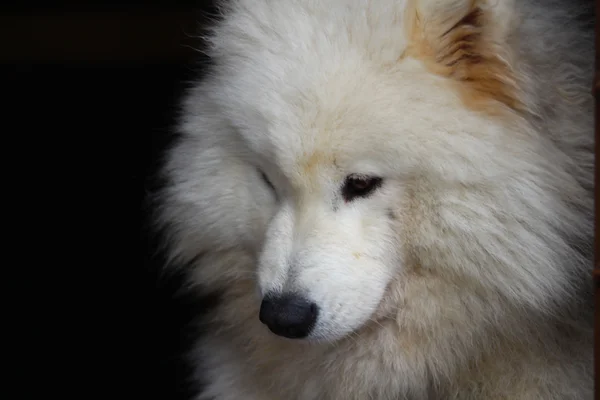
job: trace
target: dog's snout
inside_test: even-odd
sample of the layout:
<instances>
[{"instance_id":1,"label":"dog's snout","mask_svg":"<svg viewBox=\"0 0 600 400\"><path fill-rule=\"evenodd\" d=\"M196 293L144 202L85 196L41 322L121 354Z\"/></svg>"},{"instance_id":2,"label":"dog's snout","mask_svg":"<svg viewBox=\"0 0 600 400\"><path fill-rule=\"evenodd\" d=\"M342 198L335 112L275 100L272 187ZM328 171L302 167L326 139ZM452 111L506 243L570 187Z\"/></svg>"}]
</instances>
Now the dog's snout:
<instances>
[{"instance_id":1,"label":"dog's snout","mask_svg":"<svg viewBox=\"0 0 600 400\"><path fill-rule=\"evenodd\" d=\"M263 300L261 305L259 317L260 321L266 325L272 332L280 336L291 338L302 338L308 336L313 328L317 319L318 313L318 308L316 304L302 297L294 295L267 295Z\"/></svg>"}]
</instances>

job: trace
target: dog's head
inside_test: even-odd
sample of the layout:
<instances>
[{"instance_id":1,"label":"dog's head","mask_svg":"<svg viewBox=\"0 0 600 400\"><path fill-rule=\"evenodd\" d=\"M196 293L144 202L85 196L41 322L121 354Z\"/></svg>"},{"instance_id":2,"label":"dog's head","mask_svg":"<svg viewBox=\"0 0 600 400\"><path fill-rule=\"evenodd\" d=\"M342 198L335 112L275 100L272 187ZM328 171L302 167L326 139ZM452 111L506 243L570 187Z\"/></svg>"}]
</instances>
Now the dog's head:
<instances>
[{"instance_id":1,"label":"dog's head","mask_svg":"<svg viewBox=\"0 0 600 400\"><path fill-rule=\"evenodd\" d=\"M285 337L334 340L345 336L374 320L391 317L413 334L432 335L432 328L499 320L508 308L553 311L557 302L568 299L574 273L562 269L565 257L576 257L567 239L585 238L590 228L569 202L588 208L587 198L575 179L567 173L569 159L530 127L523 115L535 111L526 98L526 76L515 70L507 38L513 21L510 3L461 0L415 0L359 11L333 3L301 10L303 2L272 3L265 15L240 8L216 30L212 52L223 68L214 73L217 84L206 90L235 133L236 159L243 159L244 167L236 169L237 182L262 201L256 205L264 217L239 226L252 234L243 240L255 243L258 256L257 283L263 300L259 318L274 332ZM219 214L233 225L226 237L234 237L235 216L250 208L243 207Z\"/></svg>"}]
</instances>

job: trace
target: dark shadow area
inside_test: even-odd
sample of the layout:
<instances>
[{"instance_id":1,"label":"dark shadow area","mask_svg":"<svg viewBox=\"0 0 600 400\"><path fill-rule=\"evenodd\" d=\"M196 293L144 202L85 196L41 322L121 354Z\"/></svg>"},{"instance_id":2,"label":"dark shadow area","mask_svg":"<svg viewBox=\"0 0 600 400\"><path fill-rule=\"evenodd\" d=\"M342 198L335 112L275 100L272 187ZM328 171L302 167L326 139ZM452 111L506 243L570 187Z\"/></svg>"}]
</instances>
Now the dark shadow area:
<instances>
[{"instance_id":1,"label":"dark shadow area","mask_svg":"<svg viewBox=\"0 0 600 400\"><path fill-rule=\"evenodd\" d=\"M190 322L202 312L208 301L178 294L182 277L165 275L161 270L163 261L147 228L149 213L146 197L155 186L153 178L164 148L172 139L172 130L178 103L185 88L202 73L203 65L192 36L201 25L201 17L214 11L209 1L152 3L66 2L25 2L0 8L2 54L0 58L4 96L11 101L3 115L12 125L5 133L5 155L21 160L9 172L9 179L36 193L36 197L21 195L23 202L33 200L31 207L53 209L53 223L44 224L45 235L62 243L55 247L57 254L70 245L67 256L52 258L54 264L74 264L57 285L52 284L50 291L65 293L73 287L77 293L64 294L70 335L58 333L73 349L79 362L68 366L94 383L79 390L74 375L64 375L53 382L60 392L74 391L87 398L87 394L107 391L110 399L189 399L192 392L187 381L190 371L184 357L194 337ZM26 382L37 381L39 364L43 357L39 354L26 369ZM32 160L36 156L38 180L26 182L22 174L32 174ZM24 386L19 382L21 394L27 399L31 383ZM31 343L39 339L39 333L28 327ZM59 346L53 342L41 344L52 352ZM32 320L32 315L19 310L21 320ZM96 320L84 328L83 319ZM85 242L87 250L76 248L80 242ZM64 328L57 319L52 321L55 327ZM26 271L22 279L30 279L31 273Z\"/></svg>"}]
</instances>

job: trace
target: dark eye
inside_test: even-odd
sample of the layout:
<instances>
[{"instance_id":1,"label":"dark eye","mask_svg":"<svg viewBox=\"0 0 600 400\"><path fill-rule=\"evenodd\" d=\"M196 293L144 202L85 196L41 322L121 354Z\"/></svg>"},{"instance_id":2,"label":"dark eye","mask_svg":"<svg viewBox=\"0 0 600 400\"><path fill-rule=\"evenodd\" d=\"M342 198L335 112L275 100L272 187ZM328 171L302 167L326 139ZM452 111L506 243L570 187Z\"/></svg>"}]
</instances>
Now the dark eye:
<instances>
[{"instance_id":1,"label":"dark eye","mask_svg":"<svg viewBox=\"0 0 600 400\"><path fill-rule=\"evenodd\" d=\"M274 186L268 178L265 173L259 170L259 172L261 176L262 179L269 188L275 193L275 188Z\"/></svg>"},{"instance_id":2,"label":"dark eye","mask_svg":"<svg viewBox=\"0 0 600 400\"><path fill-rule=\"evenodd\" d=\"M356 198L369 196L373 192L382 185L382 178L353 174L347 176L342 189L342 195L345 201L348 202Z\"/></svg>"}]
</instances>

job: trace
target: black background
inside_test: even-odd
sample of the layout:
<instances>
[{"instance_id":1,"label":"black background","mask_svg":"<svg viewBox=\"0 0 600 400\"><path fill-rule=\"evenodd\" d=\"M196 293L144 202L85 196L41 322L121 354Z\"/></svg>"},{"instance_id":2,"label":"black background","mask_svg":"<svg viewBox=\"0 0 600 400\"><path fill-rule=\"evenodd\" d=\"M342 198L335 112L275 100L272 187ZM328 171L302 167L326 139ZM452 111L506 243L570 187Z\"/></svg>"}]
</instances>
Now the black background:
<instances>
[{"instance_id":1,"label":"black background","mask_svg":"<svg viewBox=\"0 0 600 400\"><path fill-rule=\"evenodd\" d=\"M185 380L189 371L182 357L192 338L187 323L200 312L204 304L177 294L180 278L160 273L161 261L145 226L149 215L144 198L155 186L152 178L167 143L182 92L203 71L205 60L191 47L201 47L192 36L203 26L205 16L215 16L211 1L179 2L36 2L5 3L0 9L0 88L4 105L0 106L4 186L4 211L4 230L11 239L5 247L6 268L17 273L4 281L5 308L12 319L4 327L11 340L4 340L3 361L7 385L0 385L0 397L19 399L73 395L77 398L130 399L186 399L192 393ZM80 15L99 21L91 28ZM138 25L151 14L152 22Z\"/></svg>"}]
</instances>

